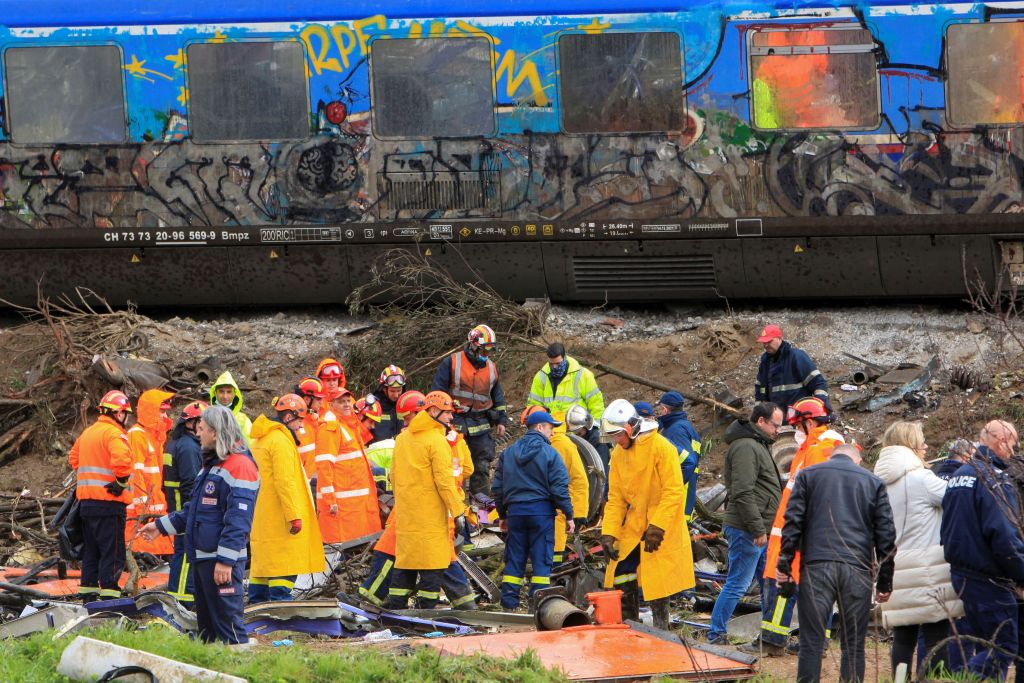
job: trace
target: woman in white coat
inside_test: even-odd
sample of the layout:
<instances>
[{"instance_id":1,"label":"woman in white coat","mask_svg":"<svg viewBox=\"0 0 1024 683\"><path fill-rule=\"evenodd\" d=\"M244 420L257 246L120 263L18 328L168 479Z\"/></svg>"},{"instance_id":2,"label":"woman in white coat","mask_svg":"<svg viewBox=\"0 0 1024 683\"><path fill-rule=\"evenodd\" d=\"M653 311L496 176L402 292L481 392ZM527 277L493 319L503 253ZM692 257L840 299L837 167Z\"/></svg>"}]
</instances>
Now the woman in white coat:
<instances>
[{"instance_id":1,"label":"woman in white coat","mask_svg":"<svg viewBox=\"0 0 1024 683\"><path fill-rule=\"evenodd\" d=\"M895 572L892 596L882 607L883 626L893 630L892 663L894 678L898 664L906 663L909 678L920 629L923 633L925 654L947 636L949 620L963 615L963 606L951 585L949 564L945 562L940 540L941 506L947 483L925 467L924 458L927 448L920 423L896 422L887 429L882 440L883 446L873 472L886 484L896 530ZM946 662L946 647L929 664L930 669Z\"/></svg>"}]
</instances>

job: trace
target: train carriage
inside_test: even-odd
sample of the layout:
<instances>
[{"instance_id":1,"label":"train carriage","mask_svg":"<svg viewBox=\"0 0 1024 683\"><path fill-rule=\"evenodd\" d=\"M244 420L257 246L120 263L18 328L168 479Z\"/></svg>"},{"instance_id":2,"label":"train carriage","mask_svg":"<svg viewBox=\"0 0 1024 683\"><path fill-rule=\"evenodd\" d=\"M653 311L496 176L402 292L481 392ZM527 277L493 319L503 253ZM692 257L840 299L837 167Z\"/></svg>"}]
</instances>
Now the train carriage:
<instances>
[{"instance_id":1,"label":"train carriage","mask_svg":"<svg viewBox=\"0 0 1024 683\"><path fill-rule=\"evenodd\" d=\"M87 285L116 304L217 305L339 302L365 279L375 259L395 246L418 250L466 277L482 277L505 295L572 301L648 301L732 298L963 296L965 276L1023 278L1024 6L1015 4L797 3L523 0L481 7L465 0L326 3L312 8L287 0L248 0L224 6L192 0L152 7L128 1L4 0L0 17L0 278L4 300L33 303L38 283L50 295Z\"/></svg>"}]
</instances>

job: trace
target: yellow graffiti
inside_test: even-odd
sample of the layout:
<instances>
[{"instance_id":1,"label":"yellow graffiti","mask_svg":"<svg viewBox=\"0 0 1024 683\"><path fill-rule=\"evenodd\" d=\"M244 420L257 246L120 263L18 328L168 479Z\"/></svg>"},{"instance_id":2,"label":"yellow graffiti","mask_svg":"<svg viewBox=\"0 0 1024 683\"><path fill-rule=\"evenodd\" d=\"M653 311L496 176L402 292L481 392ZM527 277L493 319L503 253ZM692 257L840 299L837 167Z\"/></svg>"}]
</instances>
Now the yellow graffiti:
<instances>
[{"instance_id":1,"label":"yellow graffiti","mask_svg":"<svg viewBox=\"0 0 1024 683\"><path fill-rule=\"evenodd\" d=\"M168 55L164 57L165 60L172 62L174 70L184 70L187 63L187 57L185 49L179 49L176 54Z\"/></svg>"},{"instance_id":2,"label":"yellow graffiti","mask_svg":"<svg viewBox=\"0 0 1024 683\"><path fill-rule=\"evenodd\" d=\"M207 42L216 43L234 42L229 39L227 35L220 31L217 31L213 37Z\"/></svg>"},{"instance_id":3,"label":"yellow graffiti","mask_svg":"<svg viewBox=\"0 0 1024 683\"><path fill-rule=\"evenodd\" d=\"M599 34L612 27L610 23L601 23L596 16L588 25L578 25L577 28L584 31L588 34L595 35Z\"/></svg>"},{"instance_id":4,"label":"yellow graffiti","mask_svg":"<svg viewBox=\"0 0 1024 683\"><path fill-rule=\"evenodd\" d=\"M531 92L530 96L537 106L547 106L549 100L542 86L537 67L534 62L527 60L522 61L520 70L516 73L516 56L515 51L510 49L506 51L496 67L494 79L495 89L504 73L506 80L506 93L507 97L513 97L524 82L529 84Z\"/></svg>"},{"instance_id":5,"label":"yellow graffiti","mask_svg":"<svg viewBox=\"0 0 1024 683\"><path fill-rule=\"evenodd\" d=\"M147 77L150 75L158 76L167 80L173 80L172 77L155 70L145 68L146 60L140 61L137 56L133 54L131 59L131 63L125 65L124 68L133 77L155 83L154 79Z\"/></svg>"},{"instance_id":6,"label":"yellow graffiti","mask_svg":"<svg viewBox=\"0 0 1024 683\"><path fill-rule=\"evenodd\" d=\"M189 99L189 93L187 88L182 85L179 89L179 95L177 96L177 100L182 106L186 105Z\"/></svg>"}]
</instances>

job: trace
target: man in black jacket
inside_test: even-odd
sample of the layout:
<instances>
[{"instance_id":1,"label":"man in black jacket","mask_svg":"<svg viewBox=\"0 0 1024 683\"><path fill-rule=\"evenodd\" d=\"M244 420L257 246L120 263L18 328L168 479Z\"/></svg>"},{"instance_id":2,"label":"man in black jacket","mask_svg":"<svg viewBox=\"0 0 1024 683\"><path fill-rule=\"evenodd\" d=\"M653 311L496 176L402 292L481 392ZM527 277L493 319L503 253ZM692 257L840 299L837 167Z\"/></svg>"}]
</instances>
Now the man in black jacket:
<instances>
[{"instance_id":1,"label":"man in black jacket","mask_svg":"<svg viewBox=\"0 0 1024 683\"><path fill-rule=\"evenodd\" d=\"M871 607L872 568L878 562L876 584L878 603L886 602L891 594L895 552L895 530L892 513L884 482L861 466L859 451L852 445L836 446L828 461L807 468L799 473L786 510L777 574L781 593L791 581L791 565L795 552L801 552L801 577L798 605L800 616L800 648L797 673L797 683L815 683L820 680L825 631L834 603L838 603L842 650L840 678L844 682L863 681L865 666L864 646Z\"/></svg>"},{"instance_id":2,"label":"man in black jacket","mask_svg":"<svg viewBox=\"0 0 1024 683\"><path fill-rule=\"evenodd\" d=\"M747 590L754 576L761 577L769 532L780 500L782 485L778 470L770 452L771 444L783 424L783 411L772 402L755 403L749 420L737 419L726 429L725 440L729 447L725 460L724 477L729 496L723 528L729 551L729 571L724 585L714 605L708 639L712 643L725 643L728 622L739 600Z\"/></svg>"}]
</instances>

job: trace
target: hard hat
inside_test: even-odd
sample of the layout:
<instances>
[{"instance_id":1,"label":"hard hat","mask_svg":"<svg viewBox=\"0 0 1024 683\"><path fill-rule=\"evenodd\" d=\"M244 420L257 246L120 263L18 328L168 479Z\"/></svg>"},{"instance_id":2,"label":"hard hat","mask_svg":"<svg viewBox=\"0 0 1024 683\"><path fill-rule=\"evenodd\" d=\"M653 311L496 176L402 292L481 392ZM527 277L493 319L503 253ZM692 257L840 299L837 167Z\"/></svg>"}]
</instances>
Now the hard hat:
<instances>
[{"instance_id":1,"label":"hard hat","mask_svg":"<svg viewBox=\"0 0 1024 683\"><path fill-rule=\"evenodd\" d=\"M467 337L469 342L487 348L496 346L496 336L492 328L484 324L480 324L470 330Z\"/></svg>"},{"instance_id":2,"label":"hard hat","mask_svg":"<svg viewBox=\"0 0 1024 683\"><path fill-rule=\"evenodd\" d=\"M548 409L542 406L534 405L530 405L523 410L520 417L520 424L526 427L528 418L533 414L537 412L549 412Z\"/></svg>"},{"instance_id":3,"label":"hard hat","mask_svg":"<svg viewBox=\"0 0 1024 683\"><path fill-rule=\"evenodd\" d=\"M295 394L285 394L275 401L274 407L277 412L285 412L290 411L294 413L299 417L304 417L307 411L307 407L304 400L299 396Z\"/></svg>"},{"instance_id":4,"label":"hard hat","mask_svg":"<svg viewBox=\"0 0 1024 683\"><path fill-rule=\"evenodd\" d=\"M625 431L630 438L634 438L639 434L643 419L638 415L634 406L627 399L617 399L607 406L601 419L600 434L602 442L610 443L614 441L614 436Z\"/></svg>"},{"instance_id":5,"label":"hard hat","mask_svg":"<svg viewBox=\"0 0 1024 683\"><path fill-rule=\"evenodd\" d=\"M128 412L132 412L130 401L125 393L117 390L113 390L106 393L98 404L98 408L105 409L115 413L123 411Z\"/></svg>"},{"instance_id":6,"label":"hard hat","mask_svg":"<svg viewBox=\"0 0 1024 683\"><path fill-rule=\"evenodd\" d=\"M404 370L397 365L391 364L384 369L380 374L379 383L385 386L395 386L404 387L406 383L406 376Z\"/></svg>"},{"instance_id":7,"label":"hard hat","mask_svg":"<svg viewBox=\"0 0 1024 683\"><path fill-rule=\"evenodd\" d=\"M202 401L195 401L188 404L183 408L181 418L182 420L187 421L199 418L209 405Z\"/></svg>"},{"instance_id":8,"label":"hard hat","mask_svg":"<svg viewBox=\"0 0 1024 683\"><path fill-rule=\"evenodd\" d=\"M783 332L779 326L772 324L767 324L762 330L757 340L758 343L766 343L776 338L781 339L783 338Z\"/></svg>"},{"instance_id":9,"label":"hard hat","mask_svg":"<svg viewBox=\"0 0 1024 683\"><path fill-rule=\"evenodd\" d=\"M424 407L433 407L443 411L450 411L454 412L455 408L454 403L450 395L442 391L432 391L425 396L424 403Z\"/></svg>"},{"instance_id":10,"label":"hard hat","mask_svg":"<svg viewBox=\"0 0 1024 683\"><path fill-rule=\"evenodd\" d=\"M826 422L830 420L829 415L822 400L814 397L810 397L801 399L788 408L786 419L787 424L792 425L797 424L804 419L814 419L820 422Z\"/></svg>"},{"instance_id":11,"label":"hard hat","mask_svg":"<svg viewBox=\"0 0 1024 683\"><path fill-rule=\"evenodd\" d=\"M375 422L381 422L383 414L383 409L381 404L375 395L370 394L365 397L358 400L355 405L355 411L361 417L369 418Z\"/></svg>"},{"instance_id":12,"label":"hard hat","mask_svg":"<svg viewBox=\"0 0 1024 683\"><path fill-rule=\"evenodd\" d=\"M343 366L333 358L326 358L322 360L318 366L316 374L321 380L327 378L336 378L344 380L345 375Z\"/></svg>"},{"instance_id":13,"label":"hard hat","mask_svg":"<svg viewBox=\"0 0 1024 683\"><path fill-rule=\"evenodd\" d=\"M418 412L425 407L425 397L420 391L411 390L403 393L396 402L396 411L399 417L403 419L408 415L412 413Z\"/></svg>"},{"instance_id":14,"label":"hard hat","mask_svg":"<svg viewBox=\"0 0 1024 683\"><path fill-rule=\"evenodd\" d=\"M577 404L570 407L566 412L564 420L568 430L574 432L581 429L590 430L593 426L594 422L593 418L584 406Z\"/></svg>"},{"instance_id":15,"label":"hard hat","mask_svg":"<svg viewBox=\"0 0 1024 683\"><path fill-rule=\"evenodd\" d=\"M312 377L308 377L301 380L296 386L295 393L301 396L306 397L324 398L325 394L323 384L319 379Z\"/></svg>"}]
</instances>

